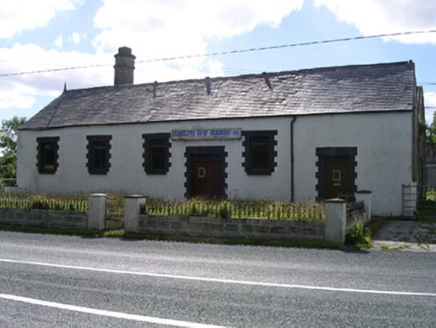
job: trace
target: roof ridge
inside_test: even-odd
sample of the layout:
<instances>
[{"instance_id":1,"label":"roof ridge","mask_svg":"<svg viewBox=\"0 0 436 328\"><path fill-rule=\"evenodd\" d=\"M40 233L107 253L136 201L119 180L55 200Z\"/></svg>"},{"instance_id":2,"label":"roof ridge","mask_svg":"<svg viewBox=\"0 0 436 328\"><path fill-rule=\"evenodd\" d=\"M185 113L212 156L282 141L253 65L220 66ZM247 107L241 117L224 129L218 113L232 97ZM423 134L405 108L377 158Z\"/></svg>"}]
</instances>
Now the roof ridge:
<instances>
[{"instance_id":1,"label":"roof ridge","mask_svg":"<svg viewBox=\"0 0 436 328\"><path fill-rule=\"evenodd\" d=\"M75 91L94 90L103 89L126 89L143 87L148 86L153 87L154 84L158 83L159 87L165 84L188 83L202 82L208 79L212 82L219 80L259 78L264 78L266 74L268 77L293 74L297 75L302 73L334 71L340 69L344 69L367 68L384 66L388 67L397 66L411 66L414 71L414 61L410 60L408 61L402 61L387 63L365 64L361 64L343 65L323 67L306 68L293 70L277 71L236 75L220 76L212 77L206 76L202 78L196 78L177 80L163 81L161 82L157 81L141 83L137 84L115 85L100 86L87 88L65 90L64 93L72 93Z\"/></svg>"}]
</instances>

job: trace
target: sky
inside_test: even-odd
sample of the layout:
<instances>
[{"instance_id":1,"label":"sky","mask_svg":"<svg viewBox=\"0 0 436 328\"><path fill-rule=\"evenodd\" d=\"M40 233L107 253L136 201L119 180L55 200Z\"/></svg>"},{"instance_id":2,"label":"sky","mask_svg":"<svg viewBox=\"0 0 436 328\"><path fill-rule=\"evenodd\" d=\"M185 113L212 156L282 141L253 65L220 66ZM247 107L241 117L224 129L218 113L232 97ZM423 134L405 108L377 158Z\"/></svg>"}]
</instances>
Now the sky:
<instances>
[{"instance_id":1,"label":"sky","mask_svg":"<svg viewBox=\"0 0 436 328\"><path fill-rule=\"evenodd\" d=\"M175 80L304 69L309 68L395 62L412 60L415 64L418 85L424 88L427 124L431 124L436 107L436 33L421 33L395 37L366 38L358 40L317 44L222 54L228 51L264 48L310 42L415 31L436 30L436 1L430 0L194 0L0 0L0 121L16 116L30 118L63 92L64 88L74 89L113 85L114 75L114 55L121 46L129 46L136 57L135 83L161 82ZM165 58L201 55L219 53L215 55L172 60L161 60Z\"/></svg>"}]
</instances>

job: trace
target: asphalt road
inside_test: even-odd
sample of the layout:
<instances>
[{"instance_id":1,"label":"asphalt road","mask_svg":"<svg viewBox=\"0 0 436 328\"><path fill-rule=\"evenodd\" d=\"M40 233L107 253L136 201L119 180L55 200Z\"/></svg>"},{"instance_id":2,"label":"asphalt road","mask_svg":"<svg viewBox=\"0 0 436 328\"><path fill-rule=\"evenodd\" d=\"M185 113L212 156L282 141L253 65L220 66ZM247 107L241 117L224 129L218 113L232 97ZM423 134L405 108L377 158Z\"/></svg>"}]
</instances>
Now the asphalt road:
<instances>
[{"instance_id":1,"label":"asphalt road","mask_svg":"<svg viewBox=\"0 0 436 328\"><path fill-rule=\"evenodd\" d=\"M16 233L0 231L0 327L266 327L436 327L436 253L390 252L373 251L362 252L245 246L233 246L95 238Z\"/></svg>"}]
</instances>

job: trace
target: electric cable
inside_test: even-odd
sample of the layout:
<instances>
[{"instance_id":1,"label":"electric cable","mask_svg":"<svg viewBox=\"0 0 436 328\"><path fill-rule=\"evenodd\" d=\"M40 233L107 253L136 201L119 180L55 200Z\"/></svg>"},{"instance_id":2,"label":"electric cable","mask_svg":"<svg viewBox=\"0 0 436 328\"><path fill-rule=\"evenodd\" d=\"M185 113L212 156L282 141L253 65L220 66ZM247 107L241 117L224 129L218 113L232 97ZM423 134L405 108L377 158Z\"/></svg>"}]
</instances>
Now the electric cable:
<instances>
[{"instance_id":1,"label":"electric cable","mask_svg":"<svg viewBox=\"0 0 436 328\"><path fill-rule=\"evenodd\" d=\"M413 31L381 34L366 36L361 36L344 38L314 41L288 44L271 46L242 49L218 52L199 54L158 58L153 59L139 60L135 62L137 64L180 60L228 55L251 52L281 49L286 48L308 46L322 44L363 40L388 37L393 37L411 35L421 34L436 33L436 29L431 30ZM0 77L5 77L55 72L71 70L93 68L111 66L114 64L93 64L95 65L77 66L40 70L21 72L0 74Z\"/></svg>"}]
</instances>

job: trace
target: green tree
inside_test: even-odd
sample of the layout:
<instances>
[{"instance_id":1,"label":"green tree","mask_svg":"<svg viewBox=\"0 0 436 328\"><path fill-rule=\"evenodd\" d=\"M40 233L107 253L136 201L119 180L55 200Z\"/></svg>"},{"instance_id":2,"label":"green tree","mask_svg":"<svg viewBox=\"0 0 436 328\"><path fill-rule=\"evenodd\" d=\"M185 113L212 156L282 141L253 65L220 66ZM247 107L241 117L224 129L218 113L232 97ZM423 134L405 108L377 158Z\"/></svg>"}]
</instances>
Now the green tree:
<instances>
[{"instance_id":1,"label":"green tree","mask_svg":"<svg viewBox=\"0 0 436 328\"><path fill-rule=\"evenodd\" d=\"M16 153L17 149L17 134L18 128L26 122L26 118L14 116L11 120L3 120L2 125L0 129L0 147L2 150L2 155L0 158L0 179L16 179L17 157ZM2 184L9 185L14 184L14 180L2 180Z\"/></svg>"},{"instance_id":2,"label":"green tree","mask_svg":"<svg viewBox=\"0 0 436 328\"><path fill-rule=\"evenodd\" d=\"M430 126L427 126L427 132L426 130L427 139L427 143L429 143L433 145L436 144L436 125L434 121Z\"/></svg>"}]
</instances>

